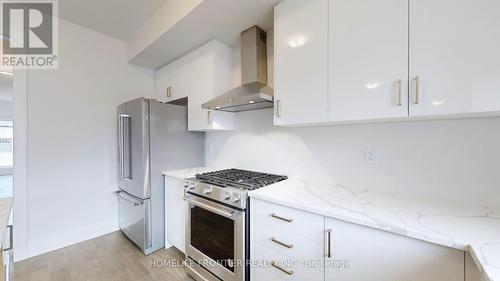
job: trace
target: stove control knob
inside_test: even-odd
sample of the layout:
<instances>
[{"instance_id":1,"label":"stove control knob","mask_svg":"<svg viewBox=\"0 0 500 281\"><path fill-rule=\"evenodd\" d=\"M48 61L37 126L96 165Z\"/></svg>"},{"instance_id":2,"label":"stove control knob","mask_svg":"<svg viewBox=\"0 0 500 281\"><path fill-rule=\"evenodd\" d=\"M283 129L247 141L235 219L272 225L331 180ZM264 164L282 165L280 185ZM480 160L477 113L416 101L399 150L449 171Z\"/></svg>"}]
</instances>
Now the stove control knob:
<instances>
[{"instance_id":1,"label":"stove control knob","mask_svg":"<svg viewBox=\"0 0 500 281\"><path fill-rule=\"evenodd\" d=\"M191 182L190 184L189 182L189 189L195 189L196 185L196 184Z\"/></svg>"},{"instance_id":2,"label":"stove control knob","mask_svg":"<svg viewBox=\"0 0 500 281\"><path fill-rule=\"evenodd\" d=\"M203 193L207 195L211 194L213 192L213 188L211 187L206 187L205 189L204 187Z\"/></svg>"},{"instance_id":3,"label":"stove control knob","mask_svg":"<svg viewBox=\"0 0 500 281\"><path fill-rule=\"evenodd\" d=\"M241 199L241 198L240 194L236 193L232 195L234 196L233 197L232 201L235 202L235 203L240 201Z\"/></svg>"},{"instance_id":4,"label":"stove control knob","mask_svg":"<svg viewBox=\"0 0 500 281\"><path fill-rule=\"evenodd\" d=\"M223 196L224 196L224 200L230 200L231 196L229 192L225 192Z\"/></svg>"}]
</instances>

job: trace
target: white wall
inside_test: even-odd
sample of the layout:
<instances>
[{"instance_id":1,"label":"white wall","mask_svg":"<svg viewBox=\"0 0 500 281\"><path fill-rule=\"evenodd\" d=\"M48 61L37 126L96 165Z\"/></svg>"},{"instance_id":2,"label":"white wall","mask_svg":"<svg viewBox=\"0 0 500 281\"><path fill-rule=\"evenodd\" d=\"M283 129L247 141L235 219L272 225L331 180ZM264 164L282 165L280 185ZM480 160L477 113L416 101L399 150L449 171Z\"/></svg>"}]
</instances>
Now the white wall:
<instances>
[{"instance_id":1,"label":"white wall","mask_svg":"<svg viewBox=\"0 0 500 281\"><path fill-rule=\"evenodd\" d=\"M222 167L237 167L268 172L282 173L289 176L331 181L351 186L401 193L417 196L438 198L476 204L500 205L500 174L497 169L500 165L500 118L464 120L430 121L399 123L333 126L329 127L291 128L273 127L273 110L263 110L237 113L235 119L235 132L206 133L206 157L207 165ZM272 43L273 33L268 35L268 51L269 85L273 84L273 63ZM240 84L240 51L237 47L234 54L234 85ZM365 163L365 149L374 149L377 153L377 162L370 164Z\"/></svg>"},{"instance_id":2,"label":"white wall","mask_svg":"<svg viewBox=\"0 0 500 281\"><path fill-rule=\"evenodd\" d=\"M33 256L107 233L118 229L117 202L113 192L117 188L116 173L117 169L116 126L116 107L121 103L138 96L152 96L154 89L154 72L127 64L126 43L64 21L59 21L59 69L51 71L41 70L28 72L27 117L27 234L27 256ZM22 252L16 259L23 259ZM15 236L23 237L22 232Z\"/></svg>"}]
</instances>

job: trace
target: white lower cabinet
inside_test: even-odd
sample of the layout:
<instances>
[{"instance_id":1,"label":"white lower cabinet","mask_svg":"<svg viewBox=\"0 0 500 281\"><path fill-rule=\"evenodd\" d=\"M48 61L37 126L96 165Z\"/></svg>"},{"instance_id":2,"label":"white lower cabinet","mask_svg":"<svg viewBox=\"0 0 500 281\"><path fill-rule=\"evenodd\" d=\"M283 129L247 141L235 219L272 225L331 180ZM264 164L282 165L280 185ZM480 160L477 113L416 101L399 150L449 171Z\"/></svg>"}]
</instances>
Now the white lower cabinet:
<instances>
[{"instance_id":1,"label":"white lower cabinet","mask_svg":"<svg viewBox=\"0 0 500 281\"><path fill-rule=\"evenodd\" d=\"M477 267L475 263L470 254L471 253L465 253L465 281L483 281L481 273Z\"/></svg>"},{"instance_id":2,"label":"white lower cabinet","mask_svg":"<svg viewBox=\"0 0 500 281\"><path fill-rule=\"evenodd\" d=\"M324 281L324 268L322 264L324 257L324 217L259 200L252 199L251 206L251 259L254 263L251 269L251 281L290 280ZM312 264L313 260L321 264Z\"/></svg>"},{"instance_id":3,"label":"white lower cabinet","mask_svg":"<svg viewBox=\"0 0 500 281\"><path fill-rule=\"evenodd\" d=\"M165 230L166 248L172 245L185 254L185 233L186 211L186 204L183 198L184 196L184 180L166 176L165 181Z\"/></svg>"},{"instance_id":4,"label":"white lower cabinet","mask_svg":"<svg viewBox=\"0 0 500 281\"><path fill-rule=\"evenodd\" d=\"M330 233L330 244L326 241L327 249L329 244L331 256L326 258L325 277L326 281L340 280L345 281L357 281L361 280L382 281L464 281L464 251L453 249L378 230L333 219L325 218L325 230Z\"/></svg>"},{"instance_id":5,"label":"white lower cabinet","mask_svg":"<svg viewBox=\"0 0 500 281\"><path fill-rule=\"evenodd\" d=\"M257 243L253 249L255 252L255 260L265 261L262 265L254 268L251 273L251 280L268 281L274 280L319 281L324 281L324 271L309 267L309 265L303 263L298 259L292 256L281 254Z\"/></svg>"},{"instance_id":6,"label":"white lower cabinet","mask_svg":"<svg viewBox=\"0 0 500 281\"><path fill-rule=\"evenodd\" d=\"M322 281L359 281L363 280L376 281L464 281L464 252L375 229L345 222L252 198L250 227L251 231L250 256L252 262L251 271L251 281L293 280ZM480 279L473 279L474 273L471 268L470 278L465 281L477 281Z\"/></svg>"}]
</instances>

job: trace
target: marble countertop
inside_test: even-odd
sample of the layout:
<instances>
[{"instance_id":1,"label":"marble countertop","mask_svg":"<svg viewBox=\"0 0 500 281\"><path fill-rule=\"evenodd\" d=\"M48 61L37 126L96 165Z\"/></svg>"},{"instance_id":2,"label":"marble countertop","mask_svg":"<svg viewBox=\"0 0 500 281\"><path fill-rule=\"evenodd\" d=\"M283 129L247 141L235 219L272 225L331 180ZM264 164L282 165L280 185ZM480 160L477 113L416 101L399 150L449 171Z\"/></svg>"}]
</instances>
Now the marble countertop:
<instances>
[{"instance_id":1,"label":"marble countertop","mask_svg":"<svg viewBox=\"0 0 500 281\"><path fill-rule=\"evenodd\" d=\"M162 174L166 176L172 177L180 179L184 179L194 177L196 174L201 173L217 170L218 169L207 167L194 167L196 168L191 168L175 170L165 171Z\"/></svg>"},{"instance_id":2,"label":"marble countertop","mask_svg":"<svg viewBox=\"0 0 500 281\"><path fill-rule=\"evenodd\" d=\"M6 229L12 209L13 199L12 197L3 197L5 198L0 198L0 246L2 246L4 240Z\"/></svg>"},{"instance_id":3,"label":"marble countertop","mask_svg":"<svg viewBox=\"0 0 500 281\"><path fill-rule=\"evenodd\" d=\"M345 221L378 229L429 242L470 252L478 267L487 281L500 281L500 210L485 206L471 206L430 199L412 197L396 194L379 192L367 189L354 189L338 185L319 182L312 182L300 179L290 178L290 179L250 192L250 196L256 198ZM198 173L202 173L217 170L213 167L197 167L186 169L164 171L163 175L181 179L193 177Z\"/></svg>"},{"instance_id":4,"label":"marble countertop","mask_svg":"<svg viewBox=\"0 0 500 281\"><path fill-rule=\"evenodd\" d=\"M461 250L469 251L485 279L491 281L500 281L500 210L484 206L470 206L436 200L411 197L390 193L377 192L367 189L356 190L339 185L309 182L304 180L293 178L250 192L250 196L256 198L341 220L382 230Z\"/></svg>"}]
</instances>

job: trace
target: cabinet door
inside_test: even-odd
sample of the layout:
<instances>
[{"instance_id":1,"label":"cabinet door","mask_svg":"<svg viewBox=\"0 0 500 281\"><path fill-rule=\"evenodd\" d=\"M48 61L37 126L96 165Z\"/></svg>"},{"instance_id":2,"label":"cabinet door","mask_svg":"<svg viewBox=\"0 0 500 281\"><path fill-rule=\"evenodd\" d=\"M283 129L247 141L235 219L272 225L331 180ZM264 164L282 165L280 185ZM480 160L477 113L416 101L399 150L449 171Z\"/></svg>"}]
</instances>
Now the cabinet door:
<instances>
[{"instance_id":1,"label":"cabinet door","mask_svg":"<svg viewBox=\"0 0 500 281\"><path fill-rule=\"evenodd\" d=\"M226 112L211 111L201 108L202 104L232 88L232 49L228 46L215 40L213 40L169 64L156 72L156 98L162 101L170 101L188 96L188 131L233 130L233 114ZM167 97L167 90L170 86L169 95L171 96Z\"/></svg>"},{"instance_id":2,"label":"cabinet door","mask_svg":"<svg viewBox=\"0 0 500 281\"><path fill-rule=\"evenodd\" d=\"M275 125L289 125L326 122L328 113L328 74L328 0L286 0L276 6L275 16Z\"/></svg>"},{"instance_id":3,"label":"cabinet door","mask_svg":"<svg viewBox=\"0 0 500 281\"><path fill-rule=\"evenodd\" d=\"M325 221L326 231L332 231L326 237L327 257L329 251L331 255L327 258L325 272L327 281L357 281L361 280L380 281L460 281L464 280L464 252L458 250L440 246L371 228L361 226L327 218Z\"/></svg>"},{"instance_id":4,"label":"cabinet door","mask_svg":"<svg viewBox=\"0 0 500 281\"><path fill-rule=\"evenodd\" d=\"M166 238L167 242L174 246L185 254L185 234L186 212L186 204L183 199L184 193L184 180L170 177L165 177L165 227Z\"/></svg>"},{"instance_id":5,"label":"cabinet door","mask_svg":"<svg viewBox=\"0 0 500 281\"><path fill-rule=\"evenodd\" d=\"M376 1L356 0L330 0L329 59L330 121L342 121L372 119L378 119L408 116L408 0L380 0Z\"/></svg>"},{"instance_id":6,"label":"cabinet door","mask_svg":"<svg viewBox=\"0 0 500 281\"><path fill-rule=\"evenodd\" d=\"M156 72L155 75L155 98L160 101L166 101L168 97L167 96L167 88L171 86L172 84L172 80L171 69L167 67L164 67Z\"/></svg>"},{"instance_id":7,"label":"cabinet door","mask_svg":"<svg viewBox=\"0 0 500 281\"><path fill-rule=\"evenodd\" d=\"M469 113L500 111L500 15L500 0L416 0L410 2L410 77L411 81L410 110L410 116L418 116Z\"/></svg>"},{"instance_id":8,"label":"cabinet door","mask_svg":"<svg viewBox=\"0 0 500 281\"><path fill-rule=\"evenodd\" d=\"M155 97L160 101L166 102L178 99L184 97L188 96L189 92L188 91L187 86L190 82L185 79L189 77L189 73L175 62L174 63L163 68L157 71L156 74L155 90L156 92Z\"/></svg>"},{"instance_id":9,"label":"cabinet door","mask_svg":"<svg viewBox=\"0 0 500 281\"><path fill-rule=\"evenodd\" d=\"M188 97L188 131L201 131L224 130L233 130L234 126L234 114L229 112L217 111L213 110L209 110L201 108L201 104L209 100L205 98L205 99L194 96Z\"/></svg>"}]
</instances>

